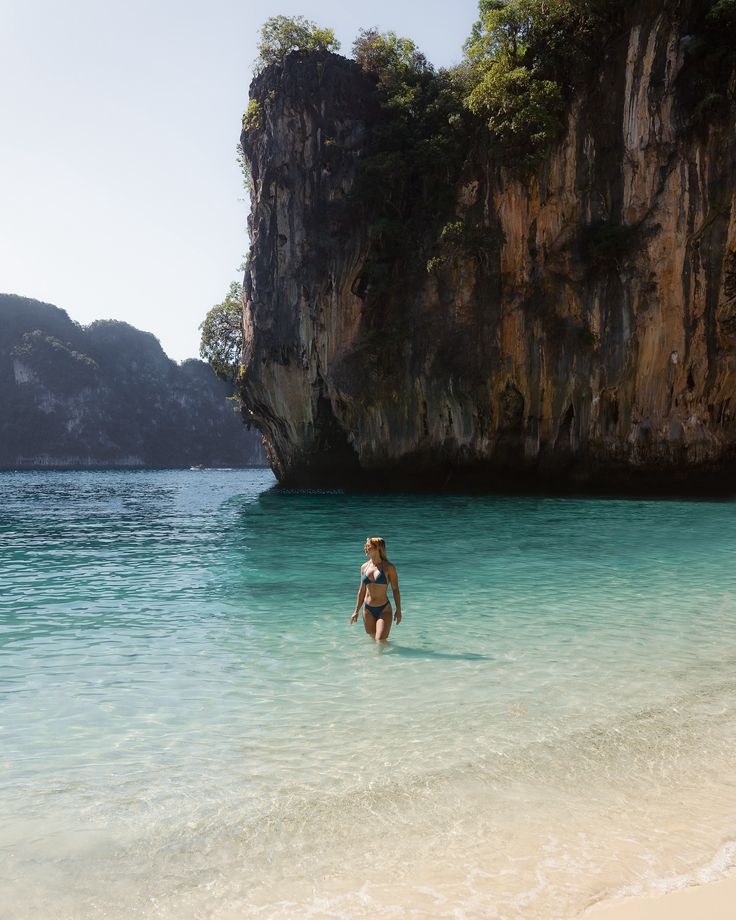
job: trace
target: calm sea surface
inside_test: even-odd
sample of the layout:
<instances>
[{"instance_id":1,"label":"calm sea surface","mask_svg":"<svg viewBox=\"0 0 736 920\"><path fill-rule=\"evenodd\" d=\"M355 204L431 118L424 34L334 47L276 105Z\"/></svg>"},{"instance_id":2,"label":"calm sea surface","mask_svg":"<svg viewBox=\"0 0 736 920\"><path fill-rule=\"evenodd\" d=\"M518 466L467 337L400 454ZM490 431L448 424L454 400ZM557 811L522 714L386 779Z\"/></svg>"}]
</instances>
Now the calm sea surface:
<instances>
[{"instance_id":1,"label":"calm sea surface","mask_svg":"<svg viewBox=\"0 0 736 920\"><path fill-rule=\"evenodd\" d=\"M736 503L437 496L361 496L278 492L268 471L201 472L32 472L0 474L0 914L13 920L361 917L573 918L601 899L719 876L736 857ZM400 576L405 619L382 648L347 621L354 607L365 536L384 535Z\"/></svg>"}]
</instances>

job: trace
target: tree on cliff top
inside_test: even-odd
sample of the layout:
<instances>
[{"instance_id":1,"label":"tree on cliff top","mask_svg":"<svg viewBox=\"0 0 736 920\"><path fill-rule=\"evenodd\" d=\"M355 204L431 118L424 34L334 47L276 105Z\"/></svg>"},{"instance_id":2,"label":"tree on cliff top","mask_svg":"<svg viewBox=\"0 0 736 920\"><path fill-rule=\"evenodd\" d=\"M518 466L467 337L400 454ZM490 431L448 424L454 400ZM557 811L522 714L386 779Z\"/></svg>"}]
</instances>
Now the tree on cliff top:
<instances>
[{"instance_id":1,"label":"tree on cliff top","mask_svg":"<svg viewBox=\"0 0 736 920\"><path fill-rule=\"evenodd\" d=\"M289 17L279 15L268 19L261 28L256 63L256 72L271 64L281 63L290 52L295 51L315 52L320 51L338 52L340 45L332 29L319 27L314 23L301 16Z\"/></svg>"},{"instance_id":2,"label":"tree on cliff top","mask_svg":"<svg viewBox=\"0 0 736 920\"><path fill-rule=\"evenodd\" d=\"M621 3L610 0L479 0L479 17L464 47L471 87L464 100L470 111L484 118L505 159L521 166L536 164L563 130L565 103L575 82L583 76L620 12Z\"/></svg>"},{"instance_id":3,"label":"tree on cliff top","mask_svg":"<svg viewBox=\"0 0 736 920\"><path fill-rule=\"evenodd\" d=\"M231 382L235 381L239 370L243 343L242 324L242 285L238 282L232 282L228 293L223 302L211 308L201 326L200 357L208 362L218 377Z\"/></svg>"},{"instance_id":4,"label":"tree on cliff top","mask_svg":"<svg viewBox=\"0 0 736 920\"><path fill-rule=\"evenodd\" d=\"M423 72L432 69L426 58L411 39L397 36L394 32L381 33L375 28L360 30L353 44L353 57L363 70L384 78L389 74L406 76L410 74Z\"/></svg>"}]
</instances>

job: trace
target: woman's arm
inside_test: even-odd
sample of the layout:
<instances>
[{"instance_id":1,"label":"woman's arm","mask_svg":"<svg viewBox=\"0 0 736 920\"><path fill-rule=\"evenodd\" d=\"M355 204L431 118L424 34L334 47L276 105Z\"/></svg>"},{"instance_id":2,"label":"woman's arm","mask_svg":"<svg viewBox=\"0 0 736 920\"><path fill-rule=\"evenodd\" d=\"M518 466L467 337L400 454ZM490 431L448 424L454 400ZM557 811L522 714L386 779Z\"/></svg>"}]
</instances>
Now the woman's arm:
<instances>
[{"instance_id":1,"label":"woman's arm","mask_svg":"<svg viewBox=\"0 0 736 920\"><path fill-rule=\"evenodd\" d=\"M395 613L395 621L397 624L401 622L402 617L401 608L401 601L396 567L392 565L388 574L388 578L392 588L396 608Z\"/></svg>"},{"instance_id":2,"label":"woman's arm","mask_svg":"<svg viewBox=\"0 0 736 920\"><path fill-rule=\"evenodd\" d=\"M352 615L350 619L350 623L356 622L366 594L366 585L361 581L360 589L357 596L355 612Z\"/></svg>"}]
</instances>

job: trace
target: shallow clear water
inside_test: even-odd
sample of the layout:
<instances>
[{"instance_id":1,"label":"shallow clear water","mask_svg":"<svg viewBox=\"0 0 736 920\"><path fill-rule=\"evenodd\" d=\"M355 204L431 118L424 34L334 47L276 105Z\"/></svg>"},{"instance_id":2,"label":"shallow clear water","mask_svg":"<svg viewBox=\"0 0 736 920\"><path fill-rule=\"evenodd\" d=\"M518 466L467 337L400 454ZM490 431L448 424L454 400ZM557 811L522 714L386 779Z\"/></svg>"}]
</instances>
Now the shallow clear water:
<instances>
[{"instance_id":1,"label":"shallow clear water","mask_svg":"<svg viewBox=\"0 0 736 920\"><path fill-rule=\"evenodd\" d=\"M4 915L14 918L454 917L569 918L603 898L715 876L736 857L736 597L734 503L438 496L362 496L279 492L267 471L144 472L0 473L0 891ZM355 603L364 537L383 534L400 576L405 619L382 648L347 621Z\"/></svg>"}]
</instances>

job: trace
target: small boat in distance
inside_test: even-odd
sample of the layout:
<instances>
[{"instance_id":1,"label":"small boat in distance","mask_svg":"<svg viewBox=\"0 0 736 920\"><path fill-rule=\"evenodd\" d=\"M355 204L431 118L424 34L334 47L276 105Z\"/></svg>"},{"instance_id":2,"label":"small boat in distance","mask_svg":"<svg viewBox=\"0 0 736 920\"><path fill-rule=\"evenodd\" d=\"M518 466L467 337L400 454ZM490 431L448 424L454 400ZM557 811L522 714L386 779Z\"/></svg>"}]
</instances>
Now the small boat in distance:
<instances>
[{"instance_id":1,"label":"small boat in distance","mask_svg":"<svg viewBox=\"0 0 736 920\"><path fill-rule=\"evenodd\" d=\"M202 464L198 464L190 467L190 471L204 471L206 467Z\"/></svg>"}]
</instances>

